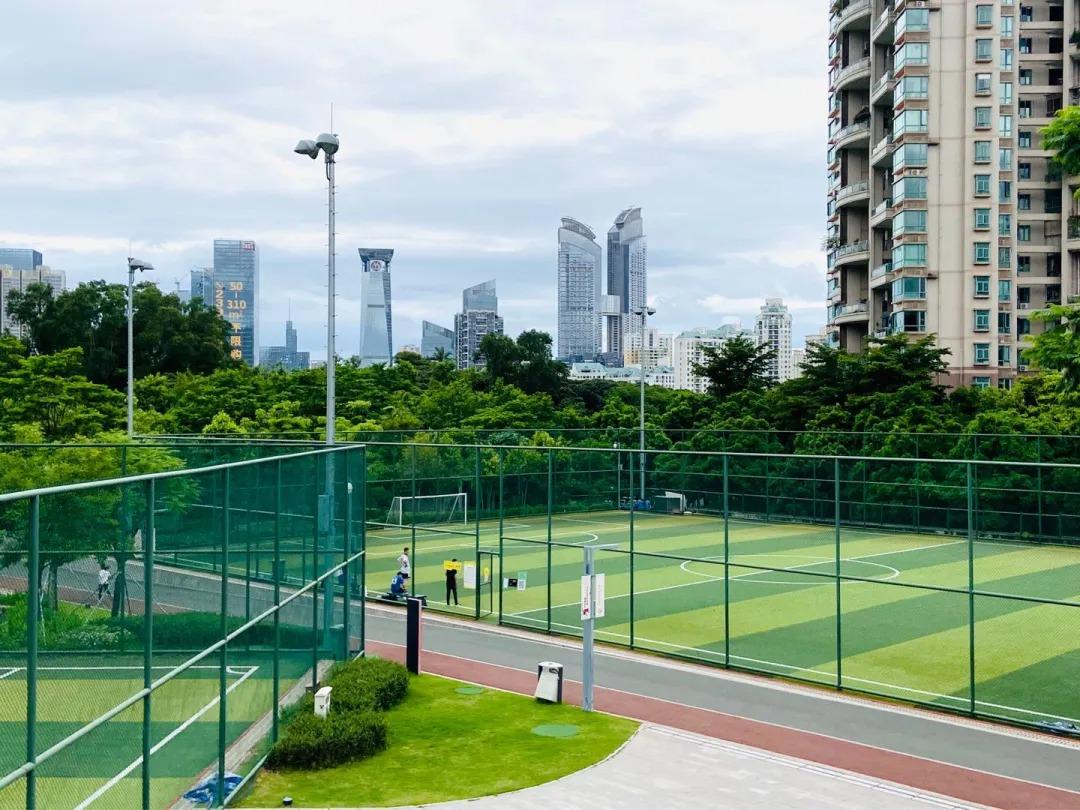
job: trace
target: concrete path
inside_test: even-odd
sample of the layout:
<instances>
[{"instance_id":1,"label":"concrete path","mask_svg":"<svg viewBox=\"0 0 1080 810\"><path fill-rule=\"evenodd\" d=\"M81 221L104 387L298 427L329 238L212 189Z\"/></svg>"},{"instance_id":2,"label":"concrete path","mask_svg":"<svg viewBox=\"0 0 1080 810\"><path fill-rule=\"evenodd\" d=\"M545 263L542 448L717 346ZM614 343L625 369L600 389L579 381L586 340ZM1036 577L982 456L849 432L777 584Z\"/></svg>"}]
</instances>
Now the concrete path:
<instances>
[{"instance_id":1,"label":"concrete path","mask_svg":"<svg viewBox=\"0 0 1080 810\"><path fill-rule=\"evenodd\" d=\"M779 810L786 808L871 808L878 810L900 810L910 808L969 808L975 805L834 769L695 734L646 724L621 750L603 762L554 782L511 793L478 799L425 805L433 810L632 810L651 807L701 807L746 810Z\"/></svg>"}]
</instances>

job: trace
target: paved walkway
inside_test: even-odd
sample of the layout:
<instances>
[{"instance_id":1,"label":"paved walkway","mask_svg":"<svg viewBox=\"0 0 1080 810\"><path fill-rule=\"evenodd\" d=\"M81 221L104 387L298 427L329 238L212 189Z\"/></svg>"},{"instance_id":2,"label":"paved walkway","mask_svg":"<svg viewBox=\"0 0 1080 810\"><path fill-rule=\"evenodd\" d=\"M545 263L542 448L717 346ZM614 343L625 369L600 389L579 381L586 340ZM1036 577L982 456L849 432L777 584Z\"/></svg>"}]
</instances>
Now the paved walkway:
<instances>
[{"instance_id":1,"label":"paved walkway","mask_svg":"<svg viewBox=\"0 0 1080 810\"><path fill-rule=\"evenodd\" d=\"M617 753L597 765L537 787L486 798L426 805L433 810L586 810L640 810L647 807L696 807L777 810L784 808L874 808L878 810L906 810L910 808L969 808L973 805L785 757L699 735L647 724Z\"/></svg>"}]
</instances>

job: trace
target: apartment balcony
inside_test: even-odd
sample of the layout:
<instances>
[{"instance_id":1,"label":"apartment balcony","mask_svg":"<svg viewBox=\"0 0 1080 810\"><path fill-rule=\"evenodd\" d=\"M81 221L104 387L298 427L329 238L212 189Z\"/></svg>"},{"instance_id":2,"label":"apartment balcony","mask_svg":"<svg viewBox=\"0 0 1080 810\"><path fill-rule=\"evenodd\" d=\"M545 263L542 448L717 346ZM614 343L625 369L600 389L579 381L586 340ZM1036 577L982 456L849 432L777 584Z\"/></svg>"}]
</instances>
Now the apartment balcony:
<instances>
[{"instance_id":1,"label":"apartment balcony","mask_svg":"<svg viewBox=\"0 0 1080 810\"><path fill-rule=\"evenodd\" d=\"M838 72L832 82L834 91L840 91L846 89L868 88L871 68L871 59L867 57L850 64Z\"/></svg>"},{"instance_id":2,"label":"apartment balcony","mask_svg":"<svg viewBox=\"0 0 1080 810\"><path fill-rule=\"evenodd\" d=\"M862 302L857 304L846 305L835 307L832 311L832 323L836 325L840 325L865 322L869 322L869 307L867 302Z\"/></svg>"},{"instance_id":3,"label":"apartment balcony","mask_svg":"<svg viewBox=\"0 0 1080 810\"><path fill-rule=\"evenodd\" d=\"M830 266L838 268L842 266L869 261L870 245L868 240L861 240L838 247L831 255L831 262Z\"/></svg>"},{"instance_id":4,"label":"apartment balcony","mask_svg":"<svg viewBox=\"0 0 1080 810\"><path fill-rule=\"evenodd\" d=\"M873 166L884 165L891 165L891 160L894 149L894 141L891 131L875 145L871 153L871 163Z\"/></svg>"},{"instance_id":5,"label":"apartment balcony","mask_svg":"<svg viewBox=\"0 0 1080 810\"><path fill-rule=\"evenodd\" d=\"M871 29L871 38L873 42L891 45L894 40L894 10L891 5L886 7L882 13L873 21Z\"/></svg>"},{"instance_id":6,"label":"apartment balcony","mask_svg":"<svg viewBox=\"0 0 1080 810\"><path fill-rule=\"evenodd\" d=\"M871 289L880 287L891 282L892 278L893 266L891 261L887 261L882 264L872 269L870 275L870 285Z\"/></svg>"},{"instance_id":7,"label":"apartment balcony","mask_svg":"<svg viewBox=\"0 0 1080 810\"><path fill-rule=\"evenodd\" d=\"M838 131L833 138L833 147L836 149L861 147L868 147L870 138L870 126L869 122L857 122L849 125Z\"/></svg>"},{"instance_id":8,"label":"apartment balcony","mask_svg":"<svg viewBox=\"0 0 1080 810\"><path fill-rule=\"evenodd\" d=\"M835 203L837 209L861 203L869 202L869 185L868 181L860 181L842 187L836 192Z\"/></svg>"},{"instance_id":9,"label":"apartment balcony","mask_svg":"<svg viewBox=\"0 0 1080 810\"><path fill-rule=\"evenodd\" d=\"M837 34L850 28L860 28L870 31L871 4L869 0L855 0L839 10L831 20L830 29L831 33Z\"/></svg>"},{"instance_id":10,"label":"apartment balcony","mask_svg":"<svg viewBox=\"0 0 1080 810\"><path fill-rule=\"evenodd\" d=\"M875 103L885 94L891 95L895 82L891 70L882 75L873 85L870 94L870 99L871 105Z\"/></svg>"},{"instance_id":11,"label":"apartment balcony","mask_svg":"<svg viewBox=\"0 0 1080 810\"><path fill-rule=\"evenodd\" d=\"M886 222L890 221L893 213L891 198L885 198L871 211L870 222L871 227L876 227Z\"/></svg>"},{"instance_id":12,"label":"apartment balcony","mask_svg":"<svg viewBox=\"0 0 1080 810\"><path fill-rule=\"evenodd\" d=\"M1076 215L1071 215L1067 221L1067 246L1069 250L1080 250L1080 216Z\"/></svg>"}]
</instances>

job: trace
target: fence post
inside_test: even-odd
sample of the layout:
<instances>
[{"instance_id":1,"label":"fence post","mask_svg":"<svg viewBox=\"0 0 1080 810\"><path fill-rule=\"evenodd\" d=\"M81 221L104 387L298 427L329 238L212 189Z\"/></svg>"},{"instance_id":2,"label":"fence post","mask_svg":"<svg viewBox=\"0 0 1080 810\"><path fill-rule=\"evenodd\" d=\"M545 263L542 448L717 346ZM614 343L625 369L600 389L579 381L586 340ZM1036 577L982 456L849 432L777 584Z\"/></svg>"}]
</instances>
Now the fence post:
<instances>
[{"instance_id":1,"label":"fence post","mask_svg":"<svg viewBox=\"0 0 1080 810\"><path fill-rule=\"evenodd\" d=\"M145 808L150 808L151 780L150 762L152 737L151 732L152 712L150 688L152 684L153 636L153 590L156 535L154 509L156 494L154 478L145 483L146 512L145 533L143 540L144 557L143 561L144 579L144 642L143 683L147 692L143 700L142 754L142 803Z\"/></svg>"},{"instance_id":2,"label":"fence post","mask_svg":"<svg viewBox=\"0 0 1080 810\"><path fill-rule=\"evenodd\" d=\"M730 512L729 489L729 455L725 452L722 457L723 463L723 505L724 587L724 657L725 667L730 667L730 561L729 532Z\"/></svg>"},{"instance_id":3,"label":"fence post","mask_svg":"<svg viewBox=\"0 0 1080 810\"><path fill-rule=\"evenodd\" d=\"M976 711L975 691L976 667L975 642L975 610L974 587L974 540L976 528L975 523L975 502L974 473L973 466L970 462L966 465L967 501L968 566L968 598L969 632L969 710L974 715Z\"/></svg>"},{"instance_id":4,"label":"fence post","mask_svg":"<svg viewBox=\"0 0 1080 810\"><path fill-rule=\"evenodd\" d=\"M547 492L547 555L546 568L547 610L546 630L550 635L552 623L552 527L554 459L553 452L549 447L548 451Z\"/></svg>"},{"instance_id":5,"label":"fence post","mask_svg":"<svg viewBox=\"0 0 1080 810\"><path fill-rule=\"evenodd\" d=\"M476 494L476 502L474 506L474 556L477 572L477 587L474 592L475 600L474 619L479 620L480 616L481 596L483 588L483 570L479 551L480 535L481 483L482 485L480 446L474 444L474 490Z\"/></svg>"},{"instance_id":6,"label":"fence post","mask_svg":"<svg viewBox=\"0 0 1080 810\"><path fill-rule=\"evenodd\" d=\"M350 473L350 451L346 450L343 455L344 461L345 499L345 518L343 536L343 559L344 567L338 577L343 583L342 592L342 660L348 660L350 652L350 619L351 603L350 594L352 583L351 572L352 566L349 561L352 554L352 527L353 485Z\"/></svg>"},{"instance_id":7,"label":"fence post","mask_svg":"<svg viewBox=\"0 0 1080 810\"><path fill-rule=\"evenodd\" d=\"M413 442L410 446L410 499L409 503L410 517L410 556L411 574L417 570L416 551L416 532L415 513L417 490L416 471L417 445ZM415 594L415 584L409 584L412 589ZM439 450L435 450L436 455Z\"/></svg>"},{"instance_id":8,"label":"fence post","mask_svg":"<svg viewBox=\"0 0 1080 810\"><path fill-rule=\"evenodd\" d=\"M498 624L501 625L503 621L503 578L502 573L503 569L504 537L504 450L501 446L498 450L498 479L499 483L498 530L498 541L500 565Z\"/></svg>"},{"instance_id":9,"label":"fence post","mask_svg":"<svg viewBox=\"0 0 1080 810\"><path fill-rule=\"evenodd\" d=\"M275 462L274 530L272 571L273 579L273 601L276 608L280 605L280 583L282 571L280 551L282 499L282 462L279 457ZM279 735L280 671L280 610L275 609L273 617L272 704L272 721L271 742L277 742Z\"/></svg>"},{"instance_id":10,"label":"fence post","mask_svg":"<svg viewBox=\"0 0 1080 810\"><path fill-rule=\"evenodd\" d=\"M359 623L359 646L361 653L366 654L366 527L367 481L367 448L364 444L360 449L361 462L360 467L360 499L359 550L360 554L359 561L360 602Z\"/></svg>"},{"instance_id":11,"label":"fence post","mask_svg":"<svg viewBox=\"0 0 1080 810\"><path fill-rule=\"evenodd\" d=\"M319 463L320 459L317 455L312 457L314 468L314 474L313 478L315 495L313 502L313 531L312 570L310 579L303 581L302 586L315 581L318 577L320 514L320 494L322 490L319 484L319 474L324 465ZM312 611L312 678L311 687L313 693L318 687L319 635L318 621L319 617L319 586L311 587Z\"/></svg>"},{"instance_id":12,"label":"fence post","mask_svg":"<svg viewBox=\"0 0 1080 810\"><path fill-rule=\"evenodd\" d=\"M1042 437L1038 436L1036 441L1037 457L1037 462L1040 466L1037 467L1037 526L1039 539L1042 541L1044 537L1043 504L1043 469L1041 465L1043 456L1042 449Z\"/></svg>"},{"instance_id":13,"label":"fence post","mask_svg":"<svg viewBox=\"0 0 1080 810\"><path fill-rule=\"evenodd\" d=\"M226 769L225 758L227 738L226 734L227 712L227 644L222 644L219 657L219 692L218 747L216 796L217 805L223 808L225 801L225 775ZM222 533L220 609L221 613L220 628L222 640L228 635L228 549L230 529L231 491L231 469L224 469Z\"/></svg>"},{"instance_id":14,"label":"fence post","mask_svg":"<svg viewBox=\"0 0 1080 810\"><path fill-rule=\"evenodd\" d=\"M766 522L770 521L770 459L767 454L765 457L765 508Z\"/></svg>"},{"instance_id":15,"label":"fence post","mask_svg":"<svg viewBox=\"0 0 1080 810\"><path fill-rule=\"evenodd\" d=\"M631 479L631 508L629 532L630 555L629 586L630 597L629 602L629 643L632 650L635 646L635 531L633 500L633 483Z\"/></svg>"},{"instance_id":16,"label":"fence post","mask_svg":"<svg viewBox=\"0 0 1080 810\"><path fill-rule=\"evenodd\" d=\"M842 686L842 616L841 593L841 531L839 506L840 508L840 457L834 457L834 522L835 544L835 594L836 626L835 630L836 644L836 686L839 690Z\"/></svg>"},{"instance_id":17,"label":"fence post","mask_svg":"<svg viewBox=\"0 0 1080 810\"><path fill-rule=\"evenodd\" d=\"M40 495L31 498L29 519L30 539L28 560L27 617L27 698L26 721L26 761L32 764L36 762L37 684L38 625L40 610ZM34 810L36 806L36 768L26 774L26 805L29 810Z\"/></svg>"}]
</instances>

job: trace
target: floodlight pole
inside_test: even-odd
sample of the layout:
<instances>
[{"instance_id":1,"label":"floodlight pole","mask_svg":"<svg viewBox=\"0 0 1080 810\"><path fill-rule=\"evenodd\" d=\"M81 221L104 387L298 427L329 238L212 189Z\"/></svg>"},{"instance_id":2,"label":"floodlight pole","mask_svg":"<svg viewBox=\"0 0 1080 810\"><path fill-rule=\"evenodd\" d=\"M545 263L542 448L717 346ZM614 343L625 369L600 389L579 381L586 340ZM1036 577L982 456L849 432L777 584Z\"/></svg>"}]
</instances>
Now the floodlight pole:
<instances>
[{"instance_id":1,"label":"floodlight pole","mask_svg":"<svg viewBox=\"0 0 1080 810\"><path fill-rule=\"evenodd\" d=\"M583 546L584 556L584 577L588 578L588 590L586 600L588 609L587 614L582 620L583 634L582 695L582 710L589 712L593 711L594 671L593 659L594 637L594 620L596 608L595 579L595 550L617 548L617 544L594 544Z\"/></svg>"},{"instance_id":2,"label":"floodlight pole","mask_svg":"<svg viewBox=\"0 0 1080 810\"><path fill-rule=\"evenodd\" d=\"M336 437L336 305L335 170L336 162L334 153L324 149L326 173L328 184L328 304L326 386L326 444L333 447ZM331 543L333 536L335 510L334 505L335 465L334 453L330 452L326 456L325 495L327 550L327 569L333 561ZM333 577L328 577L324 583L324 644L328 644L333 617Z\"/></svg>"},{"instance_id":3,"label":"floodlight pole","mask_svg":"<svg viewBox=\"0 0 1080 810\"><path fill-rule=\"evenodd\" d=\"M641 322L641 333L639 351L640 390L639 420L640 442L640 499L644 502L646 495L645 470L646 460L645 413L645 341L647 317L655 314L656 310L646 306L634 310L634 314L640 316ZM631 501L634 496L631 491Z\"/></svg>"},{"instance_id":4,"label":"floodlight pole","mask_svg":"<svg viewBox=\"0 0 1080 810\"><path fill-rule=\"evenodd\" d=\"M127 350L127 436L129 441L133 439L134 434L133 413L133 291L135 267L129 257L128 266L128 279L126 308Z\"/></svg>"}]
</instances>

